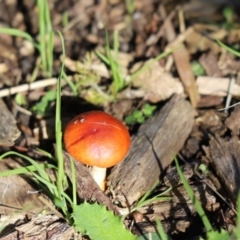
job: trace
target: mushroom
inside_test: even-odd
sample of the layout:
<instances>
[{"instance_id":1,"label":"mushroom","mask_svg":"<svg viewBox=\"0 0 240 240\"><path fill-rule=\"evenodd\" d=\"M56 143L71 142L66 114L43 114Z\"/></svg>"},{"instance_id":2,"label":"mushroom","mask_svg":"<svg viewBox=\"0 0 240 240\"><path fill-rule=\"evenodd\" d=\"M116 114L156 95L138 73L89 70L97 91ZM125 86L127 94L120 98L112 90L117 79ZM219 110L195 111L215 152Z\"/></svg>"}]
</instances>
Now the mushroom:
<instances>
[{"instance_id":1,"label":"mushroom","mask_svg":"<svg viewBox=\"0 0 240 240\"><path fill-rule=\"evenodd\" d=\"M92 111L90 112L82 113L71 120L67 125L64 132L64 144L67 151L73 158L87 165L92 166L91 174L102 190L105 190L105 185L106 169L115 165L124 159L126 156L130 147L130 135L124 124L112 116L104 112L98 111Z\"/></svg>"}]
</instances>

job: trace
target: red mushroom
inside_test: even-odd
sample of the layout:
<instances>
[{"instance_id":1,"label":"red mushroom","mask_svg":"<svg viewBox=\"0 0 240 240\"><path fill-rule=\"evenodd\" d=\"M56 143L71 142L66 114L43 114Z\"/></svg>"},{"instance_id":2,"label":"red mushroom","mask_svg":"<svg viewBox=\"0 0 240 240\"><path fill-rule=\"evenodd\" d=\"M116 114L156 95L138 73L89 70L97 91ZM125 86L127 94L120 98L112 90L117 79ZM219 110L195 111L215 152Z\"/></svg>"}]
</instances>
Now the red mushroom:
<instances>
[{"instance_id":1,"label":"red mushroom","mask_svg":"<svg viewBox=\"0 0 240 240\"><path fill-rule=\"evenodd\" d=\"M93 111L81 114L77 116L69 122L64 131L64 143L67 151L72 157L81 162L92 167L91 175L103 191L105 188L106 168L111 167L123 160L127 154L130 147L130 136L128 131L124 124L112 116L104 112L98 111Z\"/></svg>"}]
</instances>

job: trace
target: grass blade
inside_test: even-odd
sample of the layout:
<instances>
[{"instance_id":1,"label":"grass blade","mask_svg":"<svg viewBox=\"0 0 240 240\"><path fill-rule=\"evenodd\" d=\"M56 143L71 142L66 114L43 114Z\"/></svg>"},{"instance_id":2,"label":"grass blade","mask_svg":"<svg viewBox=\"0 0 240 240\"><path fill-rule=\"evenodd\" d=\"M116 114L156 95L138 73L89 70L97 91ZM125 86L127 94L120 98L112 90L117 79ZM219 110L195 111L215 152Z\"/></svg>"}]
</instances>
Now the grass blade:
<instances>
[{"instance_id":1,"label":"grass blade","mask_svg":"<svg viewBox=\"0 0 240 240\"><path fill-rule=\"evenodd\" d=\"M175 162L178 173L181 180L183 184L186 191L194 205L198 213L201 218L206 229L207 233L213 232L214 231L203 209L199 201L196 197L191 187L188 183L180 168L179 164L176 158L175 157Z\"/></svg>"},{"instance_id":2,"label":"grass blade","mask_svg":"<svg viewBox=\"0 0 240 240\"><path fill-rule=\"evenodd\" d=\"M20 30L12 28L0 28L0 33L6 34L17 37L21 37L29 41L40 51L40 47L29 34Z\"/></svg>"},{"instance_id":3,"label":"grass blade","mask_svg":"<svg viewBox=\"0 0 240 240\"><path fill-rule=\"evenodd\" d=\"M37 168L35 166L31 165L30 166L22 167L20 167L16 169L9 170L2 172L0 172L0 177L16 175L23 174L28 174L26 173L37 171ZM49 168L47 169L56 169L56 166L49 164L39 164L40 167L45 169Z\"/></svg>"},{"instance_id":4,"label":"grass blade","mask_svg":"<svg viewBox=\"0 0 240 240\"><path fill-rule=\"evenodd\" d=\"M56 151L58 163L57 183L57 187L59 192L59 196L60 198L63 192L64 169L63 155L62 150L62 139L61 120L61 80L63 75L64 69L65 57L65 53L64 40L62 35L58 30L58 33L60 37L62 45L63 53L63 61L61 67L60 74L58 78L57 87L56 109L55 125L56 139Z\"/></svg>"}]
</instances>

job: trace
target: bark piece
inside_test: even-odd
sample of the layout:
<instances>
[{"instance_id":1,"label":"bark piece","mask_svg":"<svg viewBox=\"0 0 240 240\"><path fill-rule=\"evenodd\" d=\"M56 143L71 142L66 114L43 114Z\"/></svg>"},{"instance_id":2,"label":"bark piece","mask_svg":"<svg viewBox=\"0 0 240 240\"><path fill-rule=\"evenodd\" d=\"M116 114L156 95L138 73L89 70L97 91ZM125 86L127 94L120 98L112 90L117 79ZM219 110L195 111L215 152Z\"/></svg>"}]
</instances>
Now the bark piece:
<instances>
[{"instance_id":1,"label":"bark piece","mask_svg":"<svg viewBox=\"0 0 240 240\"><path fill-rule=\"evenodd\" d=\"M240 124L239 120L240 116L240 106L238 105L233 109L235 110L231 113L230 117L227 118L225 122L225 125L232 131L234 135L239 135L240 131Z\"/></svg>"},{"instance_id":2,"label":"bark piece","mask_svg":"<svg viewBox=\"0 0 240 240\"><path fill-rule=\"evenodd\" d=\"M20 136L20 132L17 127L16 125L16 121L11 113L7 108L5 104L1 98L0 100L0 110L1 108L0 115L0 145L8 146L12 146L14 145L14 141Z\"/></svg>"},{"instance_id":3,"label":"bark piece","mask_svg":"<svg viewBox=\"0 0 240 240\"><path fill-rule=\"evenodd\" d=\"M181 182L180 176L179 175L175 166L174 167L170 166L171 167L168 167L163 178L163 183L164 181L165 186L171 187L172 186L176 186L180 184ZM194 167L195 163L187 163L181 166L181 170L187 180L191 178L194 174Z\"/></svg>"},{"instance_id":4,"label":"bark piece","mask_svg":"<svg viewBox=\"0 0 240 240\"><path fill-rule=\"evenodd\" d=\"M200 64L202 65L207 74L206 74L207 76L222 77L223 74L222 73L218 66L218 56L211 51L210 52L202 54L200 58L199 59Z\"/></svg>"},{"instance_id":5,"label":"bark piece","mask_svg":"<svg viewBox=\"0 0 240 240\"><path fill-rule=\"evenodd\" d=\"M200 108L206 107L204 108L210 107L214 107L221 104L222 103L224 99L223 97L215 96L209 95L211 96L206 96L202 97L198 103L197 107Z\"/></svg>"},{"instance_id":6,"label":"bark piece","mask_svg":"<svg viewBox=\"0 0 240 240\"><path fill-rule=\"evenodd\" d=\"M212 137L211 135L210 140L209 153L211 162L219 178L227 192L234 205L236 205L237 196L240 188L240 143L238 137L235 136L228 140L221 138L218 136Z\"/></svg>"},{"instance_id":7,"label":"bark piece","mask_svg":"<svg viewBox=\"0 0 240 240\"><path fill-rule=\"evenodd\" d=\"M175 94L165 106L150 119L143 124L139 129L138 134L132 138L132 145L128 157L121 163L114 167L109 177L109 181L108 185L113 189L116 196L123 206L131 205L136 201L147 191L152 187L166 167L171 164L174 156L180 150L191 131L194 120L194 110L191 106L188 101L184 100L181 96Z\"/></svg>"},{"instance_id":8,"label":"bark piece","mask_svg":"<svg viewBox=\"0 0 240 240\"><path fill-rule=\"evenodd\" d=\"M71 239L74 235L74 239L82 239L80 235L79 235L74 232L74 228L70 226L67 222L60 219L57 216L53 215L39 215L35 217L31 220L31 221L15 228L15 229L12 233L8 234L2 234L1 237L2 240L9 240L22 239L27 240L46 239L50 240L63 239Z\"/></svg>"}]
</instances>

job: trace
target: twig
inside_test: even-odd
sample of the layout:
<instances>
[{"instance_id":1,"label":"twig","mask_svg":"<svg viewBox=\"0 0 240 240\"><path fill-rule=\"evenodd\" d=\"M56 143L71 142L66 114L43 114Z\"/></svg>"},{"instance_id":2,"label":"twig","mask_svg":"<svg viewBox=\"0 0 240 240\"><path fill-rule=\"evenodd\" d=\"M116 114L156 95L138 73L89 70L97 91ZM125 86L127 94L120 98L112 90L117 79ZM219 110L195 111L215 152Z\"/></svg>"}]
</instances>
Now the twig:
<instances>
[{"instance_id":1,"label":"twig","mask_svg":"<svg viewBox=\"0 0 240 240\"><path fill-rule=\"evenodd\" d=\"M231 77L228 88L228 92L226 101L225 108L224 112L226 113L228 112L228 108L229 108L232 97L231 91L232 87L235 82L235 79L232 77Z\"/></svg>"},{"instance_id":2,"label":"twig","mask_svg":"<svg viewBox=\"0 0 240 240\"><path fill-rule=\"evenodd\" d=\"M11 95L18 93L32 90L40 88L49 87L47 86L55 85L57 82L57 78L49 78L51 79L41 80L32 83L26 84L24 84L17 86L5 89L0 90L0 97L3 97Z\"/></svg>"}]
</instances>

